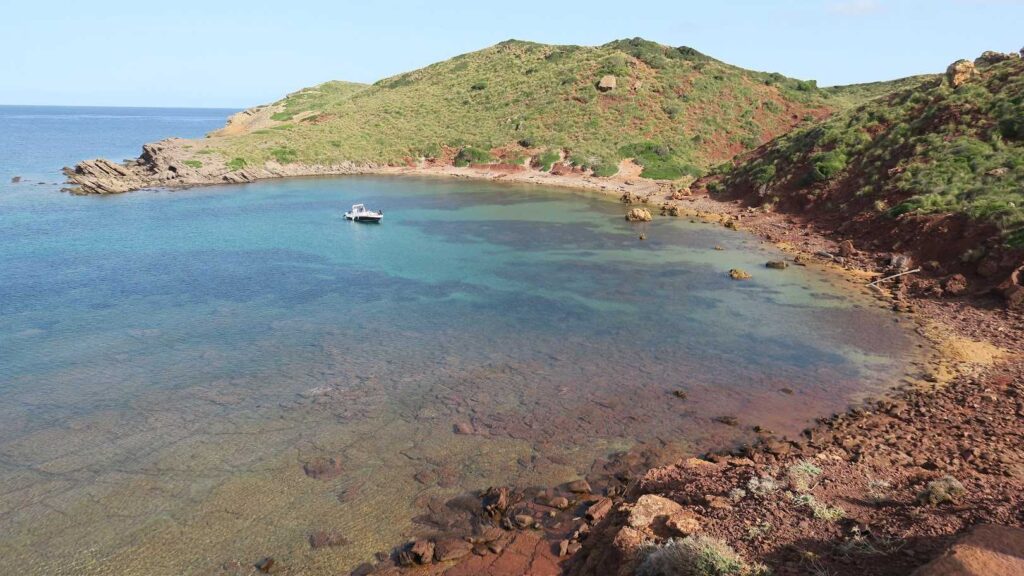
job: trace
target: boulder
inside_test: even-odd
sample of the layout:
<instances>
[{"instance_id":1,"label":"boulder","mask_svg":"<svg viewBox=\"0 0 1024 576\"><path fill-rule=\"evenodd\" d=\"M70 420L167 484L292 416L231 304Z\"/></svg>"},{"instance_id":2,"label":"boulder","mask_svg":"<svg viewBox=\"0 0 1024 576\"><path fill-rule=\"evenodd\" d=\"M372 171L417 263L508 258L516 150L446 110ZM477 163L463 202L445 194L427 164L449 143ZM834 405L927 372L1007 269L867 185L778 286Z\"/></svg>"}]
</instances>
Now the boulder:
<instances>
[{"instance_id":1,"label":"boulder","mask_svg":"<svg viewBox=\"0 0 1024 576\"><path fill-rule=\"evenodd\" d=\"M14 184L20 183L22 180L23 179L19 176L15 176L11 178L11 183Z\"/></svg>"},{"instance_id":2,"label":"boulder","mask_svg":"<svg viewBox=\"0 0 1024 576\"><path fill-rule=\"evenodd\" d=\"M613 90L617 87L617 80L616 76L612 75L605 75L599 80L597 87L599 91L606 92Z\"/></svg>"},{"instance_id":3,"label":"boulder","mask_svg":"<svg viewBox=\"0 0 1024 576\"><path fill-rule=\"evenodd\" d=\"M986 576L1024 574L1024 529L1012 527L989 525L980 525L961 537L939 557L913 572L912 576Z\"/></svg>"},{"instance_id":4,"label":"boulder","mask_svg":"<svg viewBox=\"0 0 1024 576\"><path fill-rule=\"evenodd\" d=\"M639 530L650 529L659 521L663 523L670 517L683 512L682 506L672 500L653 494L647 494L640 497L633 506L626 522L631 527Z\"/></svg>"},{"instance_id":5,"label":"boulder","mask_svg":"<svg viewBox=\"0 0 1024 576\"><path fill-rule=\"evenodd\" d=\"M753 277L747 272L741 269L730 269L729 274L730 278L734 280L747 280Z\"/></svg>"},{"instance_id":6,"label":"boulder","mask_svg":"<svg viewBox=\"0 0 1024 576\"><path fill-rule=\"evenodd\" d=\"M852 256L857 252L851 240L845 240L840 242L838 246L838 251L839 255L845 258L848 258Z\"/></svg>"},{"instance_id":7,"label":"boulder","mask_svg":"<svg viewBox=\"0 0 1024 576\"><path fill-rule=\"evenodd\" d=\"M632 208L626 213L625 219L630 222L650 222L653 218L650 212L644 208Z\"/></svg>"},{"instance_id":8,"label":"boulder","mask_svg":"<svg viewBox=\"0 0 1024 576\"><path fill-rule=\"evenodd\" d=\"M769 261L765 263L766 268L772 269L783 270L788 268L788 263L783 260L778 260L776 261Z\"/></svg>"},{"instance_id":9,"label":"boulder","mask_svg":"<svg viewBox=\"0 0 1024 576\"><path fill-rule=\"evenodd\" d=\"M975 64L968 60L962 59L953 63L947 68L946 75L948 82L953 88L957 88L978 74L975 65Z\"/></svg>"}]
</instances>

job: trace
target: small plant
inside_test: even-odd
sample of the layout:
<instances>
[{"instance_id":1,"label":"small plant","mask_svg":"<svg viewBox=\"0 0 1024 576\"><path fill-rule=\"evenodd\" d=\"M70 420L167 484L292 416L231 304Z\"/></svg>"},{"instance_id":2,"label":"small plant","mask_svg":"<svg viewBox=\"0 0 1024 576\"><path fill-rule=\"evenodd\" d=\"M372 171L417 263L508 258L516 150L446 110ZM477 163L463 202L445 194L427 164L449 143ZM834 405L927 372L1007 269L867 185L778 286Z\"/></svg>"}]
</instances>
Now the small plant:
<instances>
[{"instance_id":1,"label":"small plant","mask_svg":"<svg viewBox=\"0 0 1024 576\"><path fill-rule=\"evenodd\" d=\"M198 160L190 159L191 160L186 160L182 163L194 169L198 169L203 166L202 162Z\"/></svg>"},{"instance_id":2,"label":"small plant","mask_svg":"<svg viewBox=\"0 0 1024 576\"><path fill-rule=\"evenodd\" d=\"M757 497L765 497L777 491L780 487L776 480L770 476L752 477L747 484L747 491Z\"/></svg>"},{"instance_id":3,"label":"small plant","mask_svg":"<svg viewBox=\"0 0 1024 576\"><path fill-rule=\"evenodd\" d=\"M816 519L820 519L829 522L835 522L845 517L846 513L842 508L829 506L818 501L813 495L807 494L794 495L793 500L796 505L809 508Z\"/></svg>"},{"instance_id":4,"label":"small plant","mask_svg":"<svg viewBox=\"0 0 1024 576\"><path fill-rule=\"evenodd\" d=\"M787 470L787 477L790 487L797 492L807 492L811 487L815 478L821 475L822 470L807 460L802 460L790 466Z\"/></svg>"},{"instance_id":5,"label":"small plant","mask_svg":"<svg viewBox=\"0 0 1024 576\"><path fill-rule=\"evenodd\" d=\"M756 540L770 533L774 527L766 521L762 521L758 523L747 527L747 535L749 539Z\"/></svg>"},{"instance_id":6,"label":"small plant","mask_svg":"<svg viewBox=\"0 0 1024 576\"><path fill-rule=\"evenodd\" d=\"M679 539L671 539L660 545L649 546L646 550L641 550L642 560L636 572L637 576L756 576L768 574L767 568L759 564L749 564L737 553L723 541L706 536L697 535Z\"/></svg>"},{"instance_id":7,"label":"small plant","mask_svg":"<svg viewBox=\"0 0 1024 576\"><path fill-rule=\"evenodd\" d=\"M235 171L243 169L247 166L247 162L244 158L236 157L229 161L226 165L229 170Z\"/></svg>"},{"instance_id":8,"label":"small plant","mask_svg":"<svg viewBox=\"0 0 1024 576\"><path fill-rule=\"evenodd\" d=\"M738 503L743 500L747 496L747 492L741 488L733 488L729 493L729 499L734 503Z\"/></svg>"},{"instance_id":9,"label":"small plant","mask_svg":"<svg viewBox=\"0 0 1024 576\"><path fill-rule=\"evenodd\" d=\"M872 479L869 482L866 500L870 503L877 506L892 501L890 494L891 485L888 481Z\"/></svg>"},{"instance_id":10,"label":"small plant","mask_svg":"<svg viewBox=\"0 0 1024 576\"><path fill-rule=\"evenodd\" d=\"M951 476L945 476L941 478L928 483L925 489L918 495L917 499L919 503L936 506L947 502L951 502L955 501L965 494L966 490L962 484L955 478Z\"/></svg>"}]
</instances>

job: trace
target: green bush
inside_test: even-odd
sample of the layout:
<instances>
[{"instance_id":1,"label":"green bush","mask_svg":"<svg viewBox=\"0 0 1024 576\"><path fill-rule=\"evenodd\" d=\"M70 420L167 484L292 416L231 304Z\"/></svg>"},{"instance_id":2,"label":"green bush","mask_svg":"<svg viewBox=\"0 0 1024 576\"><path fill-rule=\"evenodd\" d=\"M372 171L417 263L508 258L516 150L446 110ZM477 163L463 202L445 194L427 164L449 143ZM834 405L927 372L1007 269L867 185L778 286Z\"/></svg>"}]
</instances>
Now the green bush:
<instances>
[{"instance_id":1,"label":"green bush","mask_svg":"<svg viewBox=\"0 0 1024 576\"><path fill-rule=\"evenodd\" d=\"M229 170L235 171L243 169L247 166L247 162L244 158L236 157L229 161L226 165Z\"/></svg>"},{"instance_id":2,"label":"green bush","mask_svg":"<svg viewBox=\"0 0 1024 576\"><path fill-rule=\"evenodd\" d=\"M830 180L836 175L846 168L847 160L846 155L837 150L815 155L812 160L812 165L811 176L813 180L821 182Z\"/></svg>"},{"instance_id":3,"label":"green bush","mask_svg":"<svg viewBox=\"0 0 1024 576\"><path fill-rule=\"evenodd\" d=\"M598 177L611 177L618 173L618 166L616 163L608 162L603 162L594 165L592 168L593 174Z\"/></svg>"},{"instance_id":4,"label":"green bush","mask_svg":"<svg viewBox=\"0 0 1024 576\"><path fill-rule=\"evenodd\" d=\"M296 161L298 157L296 150L288 147L278 147L271 150L270 155L278 162L282 164L288 164Z\"/></svg>"},{"instance_id":5,"label":"green bush","mask_svg":"<svg viewBox=\"0 0 1024 576\"><path fill-rule=\"evenodd\" d=\"M771 182L776 175L776 168L773 164L769 164L760 167L754 170L751 175L751 180L758 184L765 185Z\"/></svg>"},{"instance_id":6,"label":"green bush","mask_svg":"<svg viewBox=\"0 0 1024 576\"><path fill-rule=\"evenodd\" d=\"M560 159L560 155L557 151L547 150L536 158L536 165L539 170L546 172L550 171L554 163L558 162Z\"/></svg>"},{"instance_id":7,"label":"green bush","mask_svg":"<svg viewBox=\"0 0 1024 576\"><path fill-rule=\"evenodd\" d=\"M482 81L474 83L471 87L471 91L481 91L487 88L487 83Z\"/></svg>"},{"instance_id":8,"label":"green bush","mask_svg":"<svg viewBox=\"0 0 1024 576\"><path fill-rule=\"evenodd\" d=\"M200 161L191 159L190 160L186 160L182 163L192 168L197 169L201 168L204 164Z\"/></svg>"},{"instance_id":9,"label":"green bush","mask_svg":"<svg viewBox=\"0 0 1024 576\"><path fill-rule=\"evenodd\" d=\"M462 148L456 156L453 163L457 167L465 167L471 164L484 164L492 162L494 158L488 151L468 146Z\"/></svg>"}]
</instances>

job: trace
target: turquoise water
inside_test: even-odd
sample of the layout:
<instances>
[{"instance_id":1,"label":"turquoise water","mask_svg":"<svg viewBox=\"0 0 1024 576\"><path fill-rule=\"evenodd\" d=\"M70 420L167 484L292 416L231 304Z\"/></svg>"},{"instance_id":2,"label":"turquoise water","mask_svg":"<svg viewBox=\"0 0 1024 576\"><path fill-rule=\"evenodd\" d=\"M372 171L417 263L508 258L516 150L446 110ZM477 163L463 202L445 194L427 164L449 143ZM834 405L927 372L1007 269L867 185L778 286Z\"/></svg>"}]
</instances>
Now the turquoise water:
<instances>
[{"instance_id":1,"label":"turquoise water","mask_svg":"<svg viewBox=\"0 0 1024 576\"><path fill-rule=\"evenodd\" d=\"M536 187L418 178L354 177L269 181L243 186L135 193L111 197L74 197L58 192L56 169L80 156L118 155L122 141L139 145L153 134L194 136L220 125L224 111L153 111L126 119L117 112L77 110L24 117L16 157L10 139L0 141L3 170L31 180L0 187L0 486L0 550L7 564L31 574L207 573L247 566L270 554L291 574L331 573L360 563L422 529L411 521L429 499L496 484L550 484L576 478L609 452L650 446L671 453L720 447L749 437L754 423L792 435L817 416L894 382L915 343L889 315L843 281L810 267L770 272L762 264L781 255L745 234L681 219L660 218L641 226L625 223L622 206L605 198ZM346 223L340 214L355 201L385 210L384 225ZM311 551L305 536L318 529L341 530L351 543L340 548ZM307 478L301 465L319 456L342 462L337 478ZM725 273L736 266L752 271L752 281L732 282ZM739 428L711 422L721 415L737 416ZM117 137L105 141L109 122L121 127ZM455 424L469 425L472 435L453 434ZM92 137L96 149L83 153L79 143ZM680 387L690 394L684 403L670 394Z\"/></svg>"}]
</instances>

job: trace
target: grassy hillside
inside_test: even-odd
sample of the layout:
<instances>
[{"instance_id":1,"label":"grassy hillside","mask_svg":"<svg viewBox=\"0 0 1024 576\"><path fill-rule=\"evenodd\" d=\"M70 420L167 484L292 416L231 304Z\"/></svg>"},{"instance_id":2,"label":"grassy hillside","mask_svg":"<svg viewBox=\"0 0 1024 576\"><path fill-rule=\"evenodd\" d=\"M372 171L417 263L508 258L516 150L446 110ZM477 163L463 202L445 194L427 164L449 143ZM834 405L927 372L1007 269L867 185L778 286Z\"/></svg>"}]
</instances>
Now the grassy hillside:
<instances>
[{"instance_id":1,"label":"grassy hillside","mask_svg":"<svg viewBox=\"0 0 1024 576\"><path fill-rule=\"evenodd\" d=\"M620 159L631 156L644 166L645 177L668 179L700 174L711 166L757 146L803 122L824 117L832 111L884 91L884 84L858 90L818 89L813 81L799 81L775 74L748 71L721 62L686 47L673 48L638 39L613 42L600 47L554 46L512 40L366 86L333 81L295 93L268 107L269 119L247 133L220 138L210 145L234 166L258 165L268 160L325 164L347 161L397 164L420 158L434 158L449 162L522 161L530 155L546 166L564 150L572 163L601 175L613 174ZM602 92L597 85L607 74L615 77L616 88Z\"/></svg>"},{"instance_id":2,"label":"grassy hillside","mask_svg":"<svg viewBox=\"0 0 1024 576\"><path fill-rule=\"evenodd\" d=\"M990 65L979 64L978 75L955 89L944 79L928 80L915 88L902 90L834 116L819 124L796 130L766 145L726 176L721 186L759 196L764 203L793 205L806 210L817 208L836 213L848 221L892 219L904 214L966 214L976 221L995 224L1011 246L1024 246L1024 62L1018 57Z\"/></svg>"}]
</instances>

